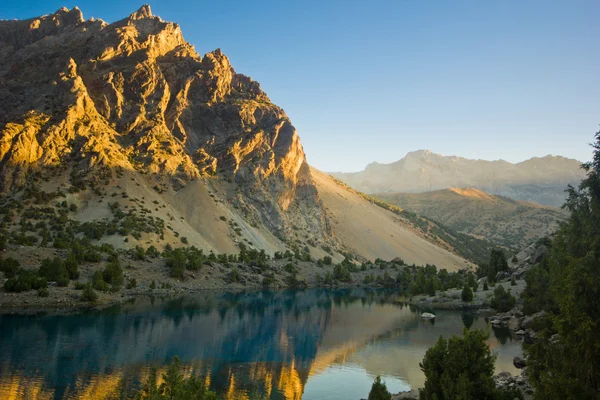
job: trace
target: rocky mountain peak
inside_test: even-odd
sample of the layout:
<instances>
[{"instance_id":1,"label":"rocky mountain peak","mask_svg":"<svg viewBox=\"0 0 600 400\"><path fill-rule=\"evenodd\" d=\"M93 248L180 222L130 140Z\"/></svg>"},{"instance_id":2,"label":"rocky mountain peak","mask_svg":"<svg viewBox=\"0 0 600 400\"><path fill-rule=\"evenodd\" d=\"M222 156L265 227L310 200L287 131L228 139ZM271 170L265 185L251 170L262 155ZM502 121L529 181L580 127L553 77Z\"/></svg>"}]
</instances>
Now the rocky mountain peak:
<instances>
[{"instance_id":1,"label":"rocky mountain peak","mask_svg":"<svg viewBox=\"0 0 600 400\"><path fill-rule=\"evenodd\" d=\"M146 4L142 6L128 17L131 20L137 20L150 17L154 17L151 11L150 5Z\"/></svg>"},{"instance_id":2,"label":"rocky mountain peak","mask_svg":"<svg viewBox=\"0 0 600 400\"><path fill-rule=\"evenodd\" d=\"M54 14L21 21L0 21L0 97L0 154L0 173L3 190L16 190L23 186L30 171L66 164L77 179L87 179L105 168L123 168L150 175L162 182L169 182L177 189L196 179L212 176L235 183L238 189L232 201L274 231L284 235L292 232L292 224L321 234L325 232L324 211L320 209L319 201L297 132L284 112L270 101L257 82L246 76L236 73L226 55L219 48L200 57L191 45L185 41L178 25L155 16L146 4L128 17L111 24L84 20L80 9L61 9ZM294 215L285 210L310 207L312 214Z\"/></svg>"}]
</instances>

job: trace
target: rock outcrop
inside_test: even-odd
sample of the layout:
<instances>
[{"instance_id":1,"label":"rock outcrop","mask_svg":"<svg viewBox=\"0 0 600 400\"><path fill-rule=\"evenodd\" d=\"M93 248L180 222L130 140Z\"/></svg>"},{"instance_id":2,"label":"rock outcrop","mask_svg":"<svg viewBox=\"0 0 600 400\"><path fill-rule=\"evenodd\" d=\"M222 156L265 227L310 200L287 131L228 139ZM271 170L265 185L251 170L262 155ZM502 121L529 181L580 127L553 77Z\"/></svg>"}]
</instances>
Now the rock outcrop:
<instances>
[{"instance_id":1,"label":"rock outcrop","mask_svg":"<svg viewBox=\"0 0 600 400\"><path fill-rule=\"evenodd\" d=\"M146 174L160 182L172 184L177 189L196 179L213 176L236 184L236 192L231 199L234 205L252 215L280 237L291 237L293 226L321 242L331 237L298 134L283 110L272 103L256 81L236 73L228 59L219 49L201 56L185 41L178 25L153 15L147 4L123 20L108 24L101 20L85 20L80 10L63 8L52 14L27 20L0 21L0 161L1 189L5 192L23 187L28 172L41 168L58 167L70 172L72 179L87 180L102 171L118 168Z\"/></svg>"}]
</instances>

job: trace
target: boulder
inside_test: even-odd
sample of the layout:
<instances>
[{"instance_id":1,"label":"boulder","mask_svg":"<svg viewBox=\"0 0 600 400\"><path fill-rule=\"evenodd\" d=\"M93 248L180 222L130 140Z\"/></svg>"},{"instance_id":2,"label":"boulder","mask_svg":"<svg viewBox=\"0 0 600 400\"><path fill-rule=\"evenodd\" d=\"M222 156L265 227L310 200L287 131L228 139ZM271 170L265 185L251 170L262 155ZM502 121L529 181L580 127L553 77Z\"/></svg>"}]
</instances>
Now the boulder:
<instances>
[{"instance_id":1,"label":"boulder","mask_svg":"<svg viewBox=\"0 0 600 400\"><path fill-rule=\"evenodd\" d=\"M516 368L521 369L525 367L526 367L526 360L523 358L518 356L513 358L513 364Z\"/></svg>"},{"instance_id":2,"label":"boulder","mask_svg":"<svg viewBox=\"0 0 600 400\"><path fill-rule=\"evenodd\" d=\"M422 313L421 317L424 319L434 319L435 317L435 315L431 313L425 312L426 313Z\"/></svg>"},{"instance_id":3,"label":"boulder","mask_svg":"<svg viewBox=\"0 0 600 400\"><path fill-rule=\"evenodd\" d=\"M516 316L512 316L508 322L508 328L512 331L518 331L520 328L519 320Z\"/></svg>"}]
</instances>

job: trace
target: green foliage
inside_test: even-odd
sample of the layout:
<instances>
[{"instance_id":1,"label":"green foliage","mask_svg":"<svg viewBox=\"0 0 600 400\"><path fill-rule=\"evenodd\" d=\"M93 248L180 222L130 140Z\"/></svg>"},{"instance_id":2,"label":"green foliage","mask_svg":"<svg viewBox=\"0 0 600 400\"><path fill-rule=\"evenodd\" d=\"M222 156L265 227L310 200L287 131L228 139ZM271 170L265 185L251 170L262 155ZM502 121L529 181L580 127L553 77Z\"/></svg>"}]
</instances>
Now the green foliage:
<instances>
[{"instance_id":1,"label":"green foliage","mask_svg":"<svg viewBox=\"0 0 600 400\"><path fill-rule=\"evenodd\" d=\"M109 290L109 288L108 284L104 281L103 272L99 270L95 271L92 277L91 283L91 287L96 290L100 291L105 292Z\"/></svg>"},{"instance_id":2,"label":"green foliage","mask_svg":"<svg viewBox=\"0 0 600 400\"><path fill-rule=\"evenodd\" d=\"M15 292L17 293L32 290L37 290L47 288L47 281L45 278L41 278L33 271L24 270L20 269L15 277L9 279L4 283L4 287L6 292Z\"/></svg>"},{"instance_id":3,"label":"green foliage","mask_svg":"<svg viewBox=\"0 0 600 400\"><path fill-rule=\"evenodd\" d=\"M377 377L372 385L372 387L367 400L391 400L391 393L387 390L386 383L382 382L380 376Z\"/></svg>"},{"instance_id":4,"label":"green foliage","mask_svg":"<svg viewBox=\"0 0 600 400\"><path fill-rule=\"evenodd\" d=\"M98 299L98 295L93 289L91 284L86 284L83 289L81 296L81 300L84 301L90 302L94 302Z\"/></svg>"},{"instance_id":5,"label":"green foliage","mask_svg":"<svg viewBox=\"0 0 600 400\"><path fill-rule=\"evenodd\" d=\"M155 289L156 287L156 283L154 279L149 286L150 289Z\"/></svg>"},{"instance_id":6,"label":"green foliage","mask_svg":"<svg viewBox=\"0 0 600 400\"><path fill-rule=\"evenodd\" d=\"M485 291L489 290L489 288L487 282L484 282L483 289Z\"/></svg>"},{"instance_id":7,"label":"green foliage","mask_svg":"<svg viewBox=\"0 0 600 400\"><path fill-rule=\"evenodd\" d=\"M286 284L289 288L294 289L300 289L308 287L306 281L298 279L296 272L288 275L285 279Z\"/></svg>"},{"instance_id":8,"label":"green foliage","mask_svg":"<svg viewBox=\"0 0 600 400\"><path fill-rule=\"evenodd\" d=\"M49 281L53 281L57 282L60 286L64 286L68 285L69 277L69 273L67 269L64 261L59 257L55 257L52 259L47 258L43 260L39 269L39 276L45 278Z\"/></svg>"},{"instance_id":9,"label":"green foliage","mask_svg":"<svg viewBox=\"0 0 600 400\"><path fill-rule=\"evenodd\" d=\"M463 302L472 302L473 300L473 293L470 287L466 285L465 285L461 293L461 298Z\"/></svg>"},{"instance_id":10,"label":"green foliage","mask_svg":"<svg viewBox=\"0 0 600 400\"><path fill-rule=\"evenodd\" d=\"M228 280L233 283L238 282L241 280L241 275L237 268L233 268L228 274Z\"/></svg>"},{"instance_id":11,"label":"green foliage","mask_svg":"<svg viewBox=\"0 0 600 400\"><path fill-rule=\"evenodd\" d=\"M516 303L516 299L510 292L505 290L501 284L498 284L495 290L490 304L492 308L499 312L505 312L510 310L514 307Z\"/></svg>"},{"instance_id":12,"label":"green foliage","mask_svg":"<svg viewBox=\"0 0 600 400\"><path fill-rule=\"evenodd\" d=\"M200 400L218 400L217 396L214 392L210 391L198 377L194 376L186 378L180 373L179 359L175 356L167 371L162 377L163 382L159 387L156 368L152 368L149 375L140 392L135 395L136 400L185 400L189 399Z\"/></svg>"},{"instance_id":13,"label":"green foliage","mask_svg":"<svg viewBox=\"0 0 600 400\"><path fill-rule=\"evenodd\" d=\"M498 272L507 271L509 270L508 264L504 253L500 250L496 249L492 249L490 255L489 262L486 264L482 264L478 267L477 274L480 278L486 276L489 282L494 282L498 273Z\"/></svg>"},{"instance_id":14,"label":"green foliage","mask_svg":"<svg viewBox=\"0 0 600 400\"><path fill-rule=\"evenodd\" d=\"M495 357L485 342L487 336L482 330L465 330L462 337L454 336L447 340L441 337L434 346L428 349L420 366L425 375L426 380L423 388L419 390L419 396L421 400L461 399L502 399L502 394L496 387L492 377L494 372Z\"/></svg>"},{"instance_id":15,"label":"green foliage","mask_svg":"<svg viewBox=\"0 0 600 400\"><path fill-rule=\"evenodd\" d=\"M13 278L17 275L20 266L20 262L12 257L9 257L5 259L0 259L0 272L3 272L6 278Z\"/></svg>"},{"instance_id":16,"label":"green foliage","mask_svg":"<svg viewBox=\"0 0 600 400\"><path fill-rule=\"evenodd\" d=\"M323 259L323 264L328 266L332 264L332 257L330 256L324 256Z\"/></svg>"},{"instance_id":17,"label":"green foliage","mask_svg":"<svg viewBox=\"0 0 600 400\"><path fill-rule=\"evenodd\" d=\"M344 282L352 282L352 276L347 266L342 264L339 264L334 266L333 275L333 279L336 280Z\"/></svg>"},{"instance_id":18,"label":"green foliage","mask_svg":"<svg viewBox=\"0 0 600 400\"><path fill-rule=\"evenodd\" d=\"M597 398L600 387L600 309L598 300L600 296L600 131L595 136L593 161L583 165L587 175L578 188L568 187L568 197L564 206L570 213L568 221L562 225L554 237L549 257L548 275L551 293L555 308L551 326L538 334L539 339L526 349L529 356L528 369L530 380L536 389L535 398L573 398L588 399ZM534 299L541 294L539 287L546 279L544 270L538 270L529 276L531 290L525 297L532 307L548 307L549 299L543 297Z\"/></svg>"},{"instance_id":19,"label":"green foliage","mask_svg":"<svg viewBox=\"0 0 600 400\"><path fill-rule=\"evenodd\" d=\"M65 259L65 264L64 264L68 274L69 278L74 280L79 278L80 274L79 275L78 264L76 257L74 253L70 253L66 260Z\"/></svg>"},{"instance_id":20,"label":"green foliage","mask_svg":"<svg viewBox=\"0 0 600 400\"><path fill-rule=\"evenodd\" d=\"M525 275L526 286L524 290L521 294L523 301L523 313L529 315L542 310L558 312L552 290L549 290L550 286L550 266L547 258L545 257L540 264L532 267Z\"/></svg>"},{"instance_id":21,"label":"green foliage","mask_svg":"<svg viewBox=\"0 0 600 400\"><path fill-rule=\"evenodd\" d=\"M516 279L514 275L511 276L511 280L510 282L511 286L516 286Z\"/></svg>"},{"instance_id":22,"label":"green foliage","mask_svg":"<svg viewBox=\"0 0 600 400\"><path fill-rule=\"evenodd\" d=\"M102 273L103 281L111 285L112 290L116 290L120 289L123 285L124 281L124 275L123 270L120 263L118 259L117 259L107 264Z\"/></svg>"},{"instance_id":23,"label":"green foliage","mask_svg":"<svg viewBox=\"0 0 600 400\"><path fill-rule=\"evenodd\" d=\"M130 280L129 278L126 288L128 289L132 289L137 287L137 280L135 278L131 278Z\"/></svg>"},{"instance_id":24,"label":"green foliage","mask_svg":"<svg viewBox=\"0 0 600 400\"><path fill-rule=\"evenodd\" d=\"M166 259L166 265L169 270L169 274L171 277L180 279L183 278L186 263L187 259L184 253L181 249L176 249L169 254Z\"/></svg>"},{"instance_id":25,"label":"green foliage","mask_svg":"<svg viewBox=\"0 0 600 400\"><path fill-rule=\"evenodd\" d=\"M266 274L265 275L262 281L262 285L266 287L271 285L275 283L275 277L273 272Z\"/></svg>"},{"instance_id":26,"label":"green foliage","mask_svg":"<svg viewBox=\"0 0 600 400\"><path fill-rule=\"evenodd\" d=\"M47 288L40 288L39 290L38 288L38 293L37 293L39 297L49 297L49 292Z\"/></svg>"}]
</instances>

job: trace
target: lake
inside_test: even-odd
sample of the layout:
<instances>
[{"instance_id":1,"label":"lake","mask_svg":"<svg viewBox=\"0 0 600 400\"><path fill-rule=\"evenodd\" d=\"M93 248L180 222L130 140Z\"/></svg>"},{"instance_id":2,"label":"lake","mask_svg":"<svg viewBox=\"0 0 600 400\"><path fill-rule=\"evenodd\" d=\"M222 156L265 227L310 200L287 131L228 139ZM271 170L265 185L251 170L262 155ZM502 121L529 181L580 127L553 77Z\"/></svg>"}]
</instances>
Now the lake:
<instances>
[{"instance_id":1,"label":"lake","mask_svg":"<svg viewBox=\"0 0 600 400\"><path fill-rule=\"evenodd\" d=\"M311 289L302 291L271 291L238 293L208 292L177 298L139 298L130 303L100 311L89 311L67 316L50 315L0 315L0 398L76 399L126 398L139 387L153 364L162 372L176 354L186 372L199 375L226 399L264 399L349 400L366 398L375 377L380 374L391 392L396 392L423 385L424 377L418 365L427 350L439 337L462 333L465 326L489 331L488 345L498 354L496 371L517 372L512 365L513 357L521 354L520 344L501 332L496 334L483 318L458 312L436 311L437 318L431 322L420 319L420 311L394 302L396 296L393 291L349 289L332 290Z\"/></svg>"}]
</instances>

